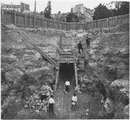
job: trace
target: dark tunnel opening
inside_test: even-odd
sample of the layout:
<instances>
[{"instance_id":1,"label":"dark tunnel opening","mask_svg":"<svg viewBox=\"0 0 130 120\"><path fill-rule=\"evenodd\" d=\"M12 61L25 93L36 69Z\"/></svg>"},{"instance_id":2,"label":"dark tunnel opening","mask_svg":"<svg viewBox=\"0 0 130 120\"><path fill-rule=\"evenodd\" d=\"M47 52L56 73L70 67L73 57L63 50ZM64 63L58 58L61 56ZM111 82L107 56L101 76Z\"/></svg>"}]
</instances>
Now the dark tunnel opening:
<instances>
[{"instance_id":1,"label":"dark tunnel opening","mask_svg":"<svg viewBox=\"0 0 130 120\"><path fill-rule=\"evenodd\" d=\"M59 83L60 81L64 83L65 83L66 80L69 80L71 82L69 83L75 84L75 74L74 67L74 63L60 63L59 74Z\"/></svg>"}]
</instances>

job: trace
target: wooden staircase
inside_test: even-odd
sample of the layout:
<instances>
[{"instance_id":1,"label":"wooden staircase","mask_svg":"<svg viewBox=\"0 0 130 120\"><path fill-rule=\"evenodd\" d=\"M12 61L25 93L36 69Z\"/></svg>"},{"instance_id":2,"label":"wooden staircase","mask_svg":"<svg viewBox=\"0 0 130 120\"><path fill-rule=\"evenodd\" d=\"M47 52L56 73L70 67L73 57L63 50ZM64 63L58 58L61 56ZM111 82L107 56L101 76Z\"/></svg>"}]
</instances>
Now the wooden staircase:
<instances>
[{"instance_id":1,"label":"wooden staircase","mask_svg":"<svg viewBox=\"0 0 130 120\"><path fill-rule=\"evenodd\" d=\"M59 69L59 65L52 59L41 50L37 45L32 42L32 41L25 32L22 32L24 36L23 40L27 40L27 42L29 42L32 47L33 45L33 48L39 52L45 59L53 65L55 65L53 66L57 69Z\"/></svg>"},{"instance_id":2,"label":"wooden staircase","mask_svg":"<svg viewBox=\"0 0 130 120\"><path fill-rule=\"evenodd\" d=\"M65 51L61 50L59 53L59 56L57 62L60 63L73 63L77 62L77 58L75 57L72 51Z\"/></svg>"}]
</instances>

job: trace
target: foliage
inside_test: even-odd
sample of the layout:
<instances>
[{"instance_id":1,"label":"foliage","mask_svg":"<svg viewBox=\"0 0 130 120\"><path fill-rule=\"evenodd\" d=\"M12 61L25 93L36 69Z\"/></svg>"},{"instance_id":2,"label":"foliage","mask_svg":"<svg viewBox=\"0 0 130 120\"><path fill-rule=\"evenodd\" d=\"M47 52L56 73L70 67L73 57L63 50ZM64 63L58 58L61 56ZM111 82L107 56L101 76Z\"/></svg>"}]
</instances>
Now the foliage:
<instances>
[{"instance_id":1,"label":"foliage","mask_svg":"<svg viewBox=\"0 0 130 120\"><path fill-rule=\"evenodd\" d=\"M79 20L78 16L71 12L72 13L69 13L66 17L66 22L79 22Z\"/></svg>"},{"instance_id":2,"label":"foliage","mask_svg":"<svg viewBox=\"0 0 130 120\"><path fill-rule=\"evenodd\" d=\"M129 14L129 2L125 2L121 1L123 2L119 1L121 2L115 2L114 5L115 3L115 8L111 9L109 9L104 5L100 4L95 8L94 13L93 20L96 20L110 17L115 16Z\"/></svg>"},{"instance_id":3,"label":"foliage","mask_svg":"<svg viewBox=\"0 0 130 120\"><path fill-rule=\"evenodd\" d=\"M129 13L129 2L121 2L121 3L117 10L117 14L120 15L124 15Z\"/></svg>"},{"instance_id":4,"label":"foliage","mask_svg":"<svg viewBox=\"0 0 130 120\"><path fill-rule=\"evenodd\" d=\"M45 18L51 19L51 1L49 1L47 6L44 11L44 14Z\"/></svg>"},{"instance_id":5,"label":"foliage","mask_svg":"<svg viewBox=\"0 0 130 120\"><path fill-rule=\"evenodd\" d=\"M105 5L99 4L98 7L95 8L93 19L95 20L100 19L106 18L110 16L110 11L109 10Z\"/></svg>"},{"instance_id":6,"label":"foliage","mask_svg":"<svg viewBox=\"0 0 130 120\"><path fill-rule=\"evenodd\" d=\"M129 2L123 2L119 1L121 2L116 2L115 4L115 8L110 10L111 14L111 16L115 16L122 15L129 14Z\"/></svg>"}]
</instances>

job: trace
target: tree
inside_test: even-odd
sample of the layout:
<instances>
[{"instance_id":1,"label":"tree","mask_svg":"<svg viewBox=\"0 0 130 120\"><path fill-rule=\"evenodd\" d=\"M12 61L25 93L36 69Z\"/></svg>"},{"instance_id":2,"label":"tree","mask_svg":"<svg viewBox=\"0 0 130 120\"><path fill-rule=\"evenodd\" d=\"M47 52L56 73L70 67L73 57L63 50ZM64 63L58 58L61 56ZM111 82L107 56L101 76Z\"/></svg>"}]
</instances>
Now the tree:
<instances>
[{"instance_id":1,"label":"tree","mask_svg":"<svg viewBox=\"0 0 130 120\"><path fill-rule=\"evenodd\" d=\"M61 11L59 11L58 13L60 16L61 12Z\"/></svg>"},{"instance_id":2,"label":"tree","mask_svg":"<svg viewBox=\"0 0 130 120\"><path fill-rule=\"evenodd\" d=\"M121 2L121 3L118 9L117 10L118 15L122 15L129 14L129 2Z\"/></svg>"},{"instance_id":3,"label":"tree","mask_svg":"<svg viewBox=\"0 0 130 120\"><path fill-rule=\"evenodd\" d=\"M49 1L46 8L45 7L44 13L44 17L47 18L51 19L51 1Z\"/></svg>"},{"instance_id":4,"label":"tree","mask_svg":"<svg viewBox=\"0 0 130 120\"><path fill-rule=\"evenodd\" d=\"M71 12L72 13L69 13L66 17L66 22L79 22L79 20L78 16Z\"/></svg>"},{"instance_id":5,"label":"tree","mask_svg":"<svg viewBox=\"0 0 130 120\"><path fill-rule=\"evenodd\" d=\"M122 15L129 14L129 2L116 1L115 3L114 1L115 7L115 8L110 10L111 14L111 16L115 16Z\"/></svg>"},{"instance_id":6,"label":"tree","mask_svg":"<svg viewBox=\"0 0 130 120\"><path fill-rule=\"evenodd\" d=\"M110 11L105 5L99 4L95 9L93 18L94 20L106 18L110 17L111 15Z\"/></svg>"}]
</instances>

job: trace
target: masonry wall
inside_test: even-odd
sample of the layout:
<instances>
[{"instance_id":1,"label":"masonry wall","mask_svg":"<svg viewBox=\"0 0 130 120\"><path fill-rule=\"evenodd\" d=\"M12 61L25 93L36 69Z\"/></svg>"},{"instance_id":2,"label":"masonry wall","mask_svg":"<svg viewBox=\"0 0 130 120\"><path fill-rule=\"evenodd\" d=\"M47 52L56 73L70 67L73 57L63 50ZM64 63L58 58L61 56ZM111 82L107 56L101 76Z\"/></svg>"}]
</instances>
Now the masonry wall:
<instances>
[{"instance_id":1,"label":"masonry wall","mask_svg":"<svg viewBox=\"0 0 130 120\"><path fill-rule=\"evenodd\" d=\"M96 20L91 22L83 23L75 22L77 23L71 22L64 22L52 20L47 19L42 17L43 16L37 15L32 15L18 12L14 11L1 10L1 23L6 24L13 24L19 27L28 27L32 28L39 27L51 28L65 30L69 31L70 30L75 30L82 29L86 30L106 28L115 27L115 26L120 25L125 23L129 23L129 14L125 15L117 16L104 19Z\"/></svg>"}]
</instances>

